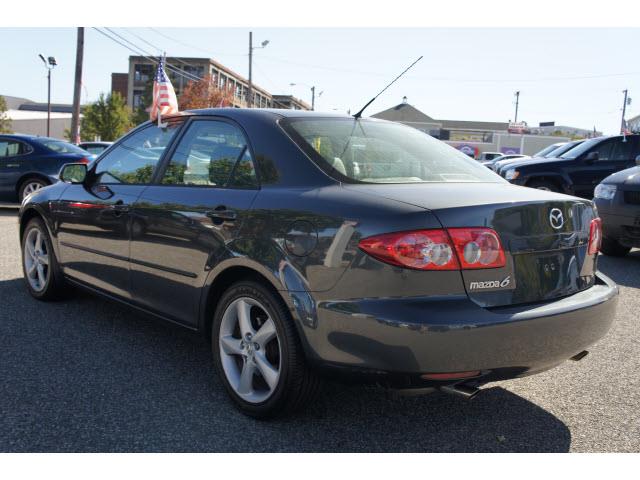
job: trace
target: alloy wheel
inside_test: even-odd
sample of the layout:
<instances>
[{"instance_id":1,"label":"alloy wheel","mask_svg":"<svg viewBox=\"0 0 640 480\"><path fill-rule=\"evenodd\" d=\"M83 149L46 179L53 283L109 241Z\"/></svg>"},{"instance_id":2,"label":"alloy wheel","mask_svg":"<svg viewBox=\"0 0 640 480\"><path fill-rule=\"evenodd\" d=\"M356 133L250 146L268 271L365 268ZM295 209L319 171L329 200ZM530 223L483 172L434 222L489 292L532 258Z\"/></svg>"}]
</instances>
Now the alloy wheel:
<instances>
[{"instance_id":1,"label":"alloy wheel","mask_svg":"<svg viewBox=\"0 0 640 480\"><path fill-rule=\"evenodd\" d=\"M41 182L33 181L28 183L27 183L23 190L23 197L25 197L34 192L44 187L44 186Z\"/></svg>"},{"instance_id":2,"label":"alloy wheel","mask_svg":"<svg viewBox=\"0 0 640 480\"><path fill-rule=\"evenodd\" d=\"M222 366L225 376L235 393L244 400L251 403L258 403L266 401L274 392L279 382L281 373L281 348L275 324L263 305L256 300L248 297L240 297L231 302L224 312L220 327L219 338L219 348Z\"/></svg>"},{"instance_id":3,"label":"alloy wheel","mask_svg":"<svg viewBox=\"0 0 640 480\"><path fill-rule=\"evenodd\" d=\"M50 272L49 254L43 232L38 228L32 228L27 234L24 245L24 263L26 275L30 285L36 292L40 292L45 288Z\"/></svg>"}]
</instances>

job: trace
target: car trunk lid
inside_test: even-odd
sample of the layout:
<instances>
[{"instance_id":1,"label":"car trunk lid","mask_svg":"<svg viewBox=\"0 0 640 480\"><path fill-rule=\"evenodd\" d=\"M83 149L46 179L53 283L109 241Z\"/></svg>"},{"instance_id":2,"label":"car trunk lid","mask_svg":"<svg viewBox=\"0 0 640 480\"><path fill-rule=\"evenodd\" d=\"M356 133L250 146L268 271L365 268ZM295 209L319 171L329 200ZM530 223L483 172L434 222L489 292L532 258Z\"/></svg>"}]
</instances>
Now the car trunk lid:
<instances>
[{"instance_id":1,"label":"car trunk lid","mask_svg":"<svg viewBox=\"0 0 640 480\"><path fill-rule=\"evenodd\" d=\"M444 228L473 227L493 228L498 233L506 255L506 265L500 268L490 269L465 270L461 272L467 293L472 300L484 307L494 307L517 304L543 302L575 293L594 285L595 255L588 255L589 230L594 211L590 202L560 194L503 184L442 183L438 184L366 186L360 185L356 187L370 194L384 196L423 207L435 214Z\"/></svg>"}]
</instances>

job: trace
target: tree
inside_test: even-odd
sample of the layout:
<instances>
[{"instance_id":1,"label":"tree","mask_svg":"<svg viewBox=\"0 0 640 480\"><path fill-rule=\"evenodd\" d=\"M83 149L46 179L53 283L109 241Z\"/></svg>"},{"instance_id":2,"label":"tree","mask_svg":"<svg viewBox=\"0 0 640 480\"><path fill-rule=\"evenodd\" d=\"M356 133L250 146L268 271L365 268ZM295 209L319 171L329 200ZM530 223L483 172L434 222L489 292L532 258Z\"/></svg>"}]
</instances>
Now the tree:
<instances>
[{"instance_id":1,"label":"tree","mask_svg":"<svg viewBox=\"0 0 640 480\"><path fill-rule=\"evenodd\" d=\"M6 112L7 112L7 106L6 101L4 97L0 95L0 133L12 133L12 128L11 130L12 123Z\"/></svg>"},{"instance_id":2,"label":"tree","mask_svg":"<svg viewBox=\"0 0 640 480\"><path fill-rule=\"evenodd\" d=\"M232 105L234 94L232 85L229 85L225 88L218 87L210 75L207 75L199 81L189 81L179 98L178 103L181 110L208 108L227 107Z\"/></svg>"},{"instance_id":3,"label":"tree","mask_svg":"<svg viewBox=\"0 0 640 480\"><path fill-rule=\"evenodd\" d=\"M131 127L131 110L126 104L122 96L119 93L115 92L107 96L101 93L98 100L94 103L85 107L83 111L83 117L81 123L81 138L85 141L91 141L97 137L104 141L114 141L128 131Z\"/></svg>"}]
</instances>

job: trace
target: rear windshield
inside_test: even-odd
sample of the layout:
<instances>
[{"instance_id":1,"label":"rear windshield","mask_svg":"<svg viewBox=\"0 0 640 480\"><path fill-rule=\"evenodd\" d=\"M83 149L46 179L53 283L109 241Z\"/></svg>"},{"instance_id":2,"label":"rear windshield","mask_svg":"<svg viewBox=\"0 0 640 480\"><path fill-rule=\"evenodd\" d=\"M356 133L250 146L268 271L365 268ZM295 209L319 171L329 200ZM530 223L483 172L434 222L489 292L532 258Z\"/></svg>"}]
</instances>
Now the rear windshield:
<instances>
[{"instance_id":1,"label":"rear windshield","mask_svg":"<svg viewBox=\"0 0 640 480\"><path fill-rule=\"evenodd\" d=\"M503 179L463 153L420 131L397 123L360 119L338 118L286 119L281 122L283 127L306 153L324 170L338 180L356 183L484 182L503 183Z\"/></svg>"},{"instance_id":2,"label":"rear windshield","mask_svg":"<svg viewBox=\"0 0 640 480\"><path fill-rule=\"evenodd\" d=\"M79 147L75 145L66 142L53 140L41 140L41 144L47 148L57 153L71 153L86 154L87 152Z\"/></svg>"}]
</instances>

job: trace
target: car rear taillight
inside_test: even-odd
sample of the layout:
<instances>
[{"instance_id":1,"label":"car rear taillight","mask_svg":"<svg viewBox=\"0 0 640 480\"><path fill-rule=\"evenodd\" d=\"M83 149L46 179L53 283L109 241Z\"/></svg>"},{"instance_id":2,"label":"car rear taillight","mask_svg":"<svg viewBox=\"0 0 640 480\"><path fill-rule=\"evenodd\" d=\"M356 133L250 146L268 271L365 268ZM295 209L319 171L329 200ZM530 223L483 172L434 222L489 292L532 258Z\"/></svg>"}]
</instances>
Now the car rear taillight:
<instances>
[{"instance_id":1,"label":"car rear taillight","mask_svg":"<svg viewBox=\"0 0 640 480\"><path fill-rule=\"evenodd\" d=\"M596 218L591 221L590 226L588 252L589 255L594 255L599 252L602 240L602 222L600 218Z\"/></svg>"},{"instance_id":2,"label":"car rear taillight","mask_svg":"<svg viewBox=\"0 0 640 480\"><path fill-rule=\"evenodd\" d=\"M505 264L505 258L504 251L498 236L494 230L486 228L453 228L447 230L455 246L462 269L471 269L494 268L503 267Z\"/></svg>"},{"instance_id":3,"label":"car rear taillight","mask_svg":"<svg viewBox=\"0 0 640 480\"><path fill-rule=\"evenodd\" d=\"M491 229L485 228L454 228L452 229L438 229L391 233L365 238L359 242L359 247L368 254L386 263L403 267L422 270L448 270L494 268L505 266L505 255L497 233Z\"/></svg>"},{"instance_id":4,"label":"car rear taillight","mask_svg":"<svg viewBox=\"0 0 640 480\"><path fill-rule=\"evenodd\" d=\"M370 255L382 261L393 265L423 270L459 270L459 264L454 252L448 235L445 230L439 229L384 234L363 239L359 243L359 247Z\"/></svg>"},{"instance_id":5,"label":"car rear taillight","mask_svg":"<svg viewBox=\"0 0 640 480\"><path fill-rule=\"evenodd\" d=\"M90 162L91 161L87 158L85 157L78 160L78 163L89 164Z\"/></svg>"}]
</instances>

